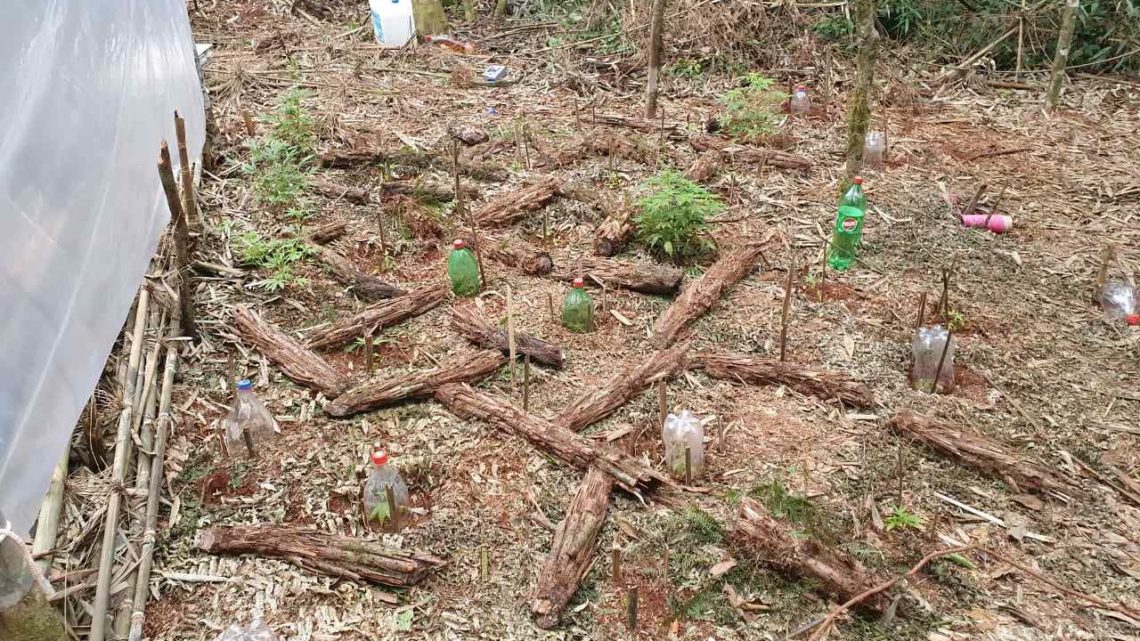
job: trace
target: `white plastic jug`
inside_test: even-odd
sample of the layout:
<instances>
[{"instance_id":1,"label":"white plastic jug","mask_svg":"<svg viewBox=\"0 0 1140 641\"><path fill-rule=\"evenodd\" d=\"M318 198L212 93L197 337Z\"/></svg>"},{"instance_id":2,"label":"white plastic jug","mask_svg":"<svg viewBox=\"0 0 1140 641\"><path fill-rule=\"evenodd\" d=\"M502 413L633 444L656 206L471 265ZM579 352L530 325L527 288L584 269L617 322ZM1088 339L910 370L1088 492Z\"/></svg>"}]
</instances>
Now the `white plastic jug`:
<instances>
[{"instance_id":1,"label":"white plastic jug","mask_svg":"<svg viewBox=\"0 0 1140 641\"><path fill-rule=\"evenodd\" d=\"M415 35L412 0L370 0L371 18L376 38L380 45L386 47L401 47L408 43Z\"/></svg>"}]
</instances>

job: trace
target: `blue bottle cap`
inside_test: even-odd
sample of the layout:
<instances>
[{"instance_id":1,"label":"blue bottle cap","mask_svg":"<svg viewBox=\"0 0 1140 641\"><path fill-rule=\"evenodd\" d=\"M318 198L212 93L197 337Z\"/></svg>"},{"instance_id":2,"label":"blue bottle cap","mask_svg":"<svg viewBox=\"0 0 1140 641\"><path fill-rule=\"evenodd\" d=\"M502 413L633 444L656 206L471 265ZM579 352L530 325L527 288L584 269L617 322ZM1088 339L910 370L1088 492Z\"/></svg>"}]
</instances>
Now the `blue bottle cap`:
<instances>
[{"instance_id":1,"label":"blue bottle cap","mask_svg":"<svg viewBox=\"0 0 1140 641\"><path fill-rule=\"evenodd\" d=\"M252 390L252 382L248 379L242 379L237 382L236 386L239 391L247 391Z\"/></svg>"}]
</instances>

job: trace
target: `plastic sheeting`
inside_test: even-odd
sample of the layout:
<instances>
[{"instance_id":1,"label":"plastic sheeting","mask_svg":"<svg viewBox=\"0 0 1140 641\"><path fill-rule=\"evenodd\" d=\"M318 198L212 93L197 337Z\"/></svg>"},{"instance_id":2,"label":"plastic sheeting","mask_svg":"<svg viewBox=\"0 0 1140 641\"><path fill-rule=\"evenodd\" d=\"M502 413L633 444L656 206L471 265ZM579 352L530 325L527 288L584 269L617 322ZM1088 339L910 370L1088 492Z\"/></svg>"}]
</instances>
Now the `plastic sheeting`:
<instances>
[{"instance_id":1,"label":"plastic sheeting","mask_svg":"<svg viewBox=\"0 0 1140 641\"><path fill-rule=\"evenodd\" d=\"M192 160L199 156L204 133L203 101L184 0L6 0L0 21L0 311L0 510L20 533L30 530L54 467L99 377L169 217L156 169L160 140L174 142L173 113L176 109L186 118Z\"/></svg>"}]
</instances>

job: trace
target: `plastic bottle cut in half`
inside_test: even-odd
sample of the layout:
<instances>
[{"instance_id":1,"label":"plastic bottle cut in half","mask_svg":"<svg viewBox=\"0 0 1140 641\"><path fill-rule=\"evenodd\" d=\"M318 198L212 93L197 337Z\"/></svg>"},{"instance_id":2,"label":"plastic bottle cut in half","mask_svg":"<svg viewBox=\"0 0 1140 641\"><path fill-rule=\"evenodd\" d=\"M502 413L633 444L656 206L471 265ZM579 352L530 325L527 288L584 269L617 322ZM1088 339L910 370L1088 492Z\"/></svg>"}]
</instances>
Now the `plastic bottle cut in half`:
<instances>
[{"instance_id":1,"label":"plastic bottle cut in half","mask_svg":"<svg viewBox=\"0 0 1140 641\"><path fill-rule=\"evenodd\" d=\"M227 454L234 458L253 458L281 432L275 419L262 402L252 391L252 383L247 378L237 382L237 391L232 409L224 424L224 442Z\"/></svg>"}]
</instances>

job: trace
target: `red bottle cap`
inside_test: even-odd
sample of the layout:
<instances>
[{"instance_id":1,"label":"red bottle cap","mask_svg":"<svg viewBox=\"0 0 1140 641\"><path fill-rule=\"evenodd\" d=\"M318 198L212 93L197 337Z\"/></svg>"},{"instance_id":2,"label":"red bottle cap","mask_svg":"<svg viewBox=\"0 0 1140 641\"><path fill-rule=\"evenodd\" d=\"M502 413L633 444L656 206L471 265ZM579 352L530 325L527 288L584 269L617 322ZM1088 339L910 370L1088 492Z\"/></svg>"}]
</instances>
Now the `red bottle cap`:
<instances>
[{"instance_id":1,"label":"red bottle cap","mask_svg":"<svg viewBox=\"0 0 1140 641\"><path fill-rule=\"evenodd\" d=\"M1140 314L1134 314L1127 316L1126 321L1129 326L1135 326L1140 325Z\"/></svg>"},{"instance_id":2,"label":"red bottle cap","mask_svg":"<svg viewBox=\"0 0 1140 641\"><path fill-rule=\"evenodd\" d=\"M466 242L462 239L456 239L453 243L453 248L457 250L465 248Z\"/></svg>"},{"instance_id":3,"label":"red bottle cap","mask_svg":"<svg viewBox=\"0 0 1140 641\"><path fill-rule=\"evenodd\" d=\"M572 283L573 287L580 288L584 287L584 279L581 277L576 277Z\"/></svg>"},{"instance_id":4,"label":"red bottle cap","mask_svg":"<svg viewBox=\"0 0 1140 641\"><path fill-rule=\"evenodd\" d=\"M807 91L807 87L804 85L798 85L795 87L795 91Z\"/></svg>"},{"instance_id":5,"label":"red bottle cap","mask_svg":"<svg viewBox=\"0 0 1140 641\"><path fill-rule=\"evenodd\" d=\"M854 184L858 185L862 185L863 183L863 178L860 176L855 176L852 181Z\"/></svg>"},{"instance_id":6,"label":"red bottle cap","mask_svg":"<svg viewBox=\"0 0 1140 641\"><path fill-rule=\"evenodd\" d=\"M374 451L371 458L374 465L380 466L381 465L386 465L388 462L388 454L383 450Z\"/></svg>"}]
</instances>

